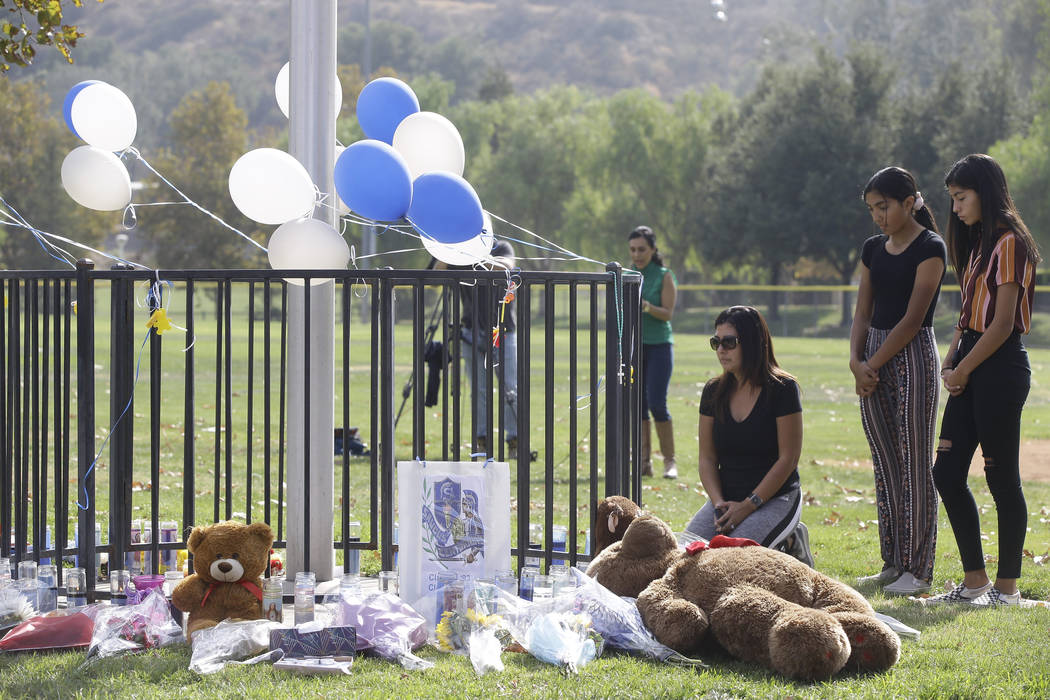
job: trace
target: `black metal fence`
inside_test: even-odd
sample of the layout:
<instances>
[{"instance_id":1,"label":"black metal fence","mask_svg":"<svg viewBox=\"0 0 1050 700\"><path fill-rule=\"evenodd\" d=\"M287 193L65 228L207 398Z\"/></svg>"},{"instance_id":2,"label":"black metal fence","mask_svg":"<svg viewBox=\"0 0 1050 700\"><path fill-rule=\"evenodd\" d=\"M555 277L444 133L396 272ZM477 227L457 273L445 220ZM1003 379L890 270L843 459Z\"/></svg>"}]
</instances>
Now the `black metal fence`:
<instances>
[{"instance_id":1,"label":"black metal fence","mask_svg":"<svg viewBox=\"0 0 1050 700\"><path fill-rule=\"evenodd\" d=\"M289 278L303 283L304 304L308 310L318 272L97 270L84 260L74 272L0 271L5 304L0 333L0 532L9 533L11 559L70 560L92 572L105 556L113 569L132 559L149 573L171 566L192 526L224 519L267 522L275 529L277 548L285 547L288 518L308 518L310 512L290 513L285 502L287 386L309 378L294 375L288 363ZM378 550L382 568L392 568L396 551L395 463L401 459L469 459L477 434L503 435L509 419L498 396L505 383L505 344L462 342L461 308L465 297L477 309L481 301L503 295L511 278L499 271L341 270L335 277L336 435L307 438L343 442L335 466L335 548L347 570L352 554ZM585 540L599 498L621 492L641 501L638 464L639 356L638 280L611 263L605 273L514 272L517 313L517 454L512 466L513 556L553 559L555 524L567 527L566 556L573 564L588 557ZM475 361L477 384L490 398L482 411L459 359L469 353ZM367 457L350 456L350 427L373 448ZM508 445L491 437L487 446L496 460L507 458ZM543 542L530 541L530 521L543 523ZM441 375L430 383L435 406L427 406L427 371ZM490 337L475 317L474 337ZM354 520L362 524L359 540L350 534ZM306 321L307 358L312 334Z\"/></svg>"}]
</instances>

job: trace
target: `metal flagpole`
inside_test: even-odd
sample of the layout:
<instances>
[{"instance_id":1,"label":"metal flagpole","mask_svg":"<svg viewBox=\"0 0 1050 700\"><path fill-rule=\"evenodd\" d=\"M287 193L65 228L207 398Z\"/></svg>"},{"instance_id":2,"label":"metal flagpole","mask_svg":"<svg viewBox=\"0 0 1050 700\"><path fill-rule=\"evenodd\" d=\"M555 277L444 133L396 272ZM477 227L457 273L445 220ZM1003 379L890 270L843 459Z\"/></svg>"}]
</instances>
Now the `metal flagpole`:
<instances>
[{"instance_id":1,"label":"metal flagpole","mask_svg":"<svg viewBox=\"0 0 1050 700\"><path fill-rule=\"evenodd\" d=\"M333 436L334 430L335 334L334 281L310 287L308 340L304 285L289 285L288 329L287 550L287 568L290 576L303 569L315 571L318 582L331 579L334 567L333 526L334 459ZM322 193L334 193L333 173L335 144L337 0L290 0L290 69L289 150L305 167ZM319 205L313 216L336 227L337 217L335 207ZM309 382L302 381L309 358Z\"/></svg>"}]
</instances>

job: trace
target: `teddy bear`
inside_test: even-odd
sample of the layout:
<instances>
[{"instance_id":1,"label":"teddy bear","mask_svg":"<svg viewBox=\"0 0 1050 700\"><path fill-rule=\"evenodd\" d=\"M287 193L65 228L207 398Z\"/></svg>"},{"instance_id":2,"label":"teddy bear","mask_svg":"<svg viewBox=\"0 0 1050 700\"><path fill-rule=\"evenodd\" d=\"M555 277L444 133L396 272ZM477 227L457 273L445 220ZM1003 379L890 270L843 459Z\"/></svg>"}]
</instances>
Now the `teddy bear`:
<instances>
[{"instance_id":1,"label":"teddy bear","mask_svg":"<svg viewBox=\"0 0 1050 700\"><path fill-rule=\"evenodd\" d=\"M263 618L262 607L261 576L265 571L274 537L269 525L259 522L248 525L230 521L195 527L188 538L187 547L193 555L194 573L177 585L172 594L172 602L175 607L189 614L187 625L187 638L191 640L195 632L215 625L227 618L245 620Z\"/></svg>"},{"instance_id":2,"label":"teddy bear","mask_svg":"<svg viewBox=\"0 0 1050 700\"><path fill-rule=\"evenodd\" d=\"M641 508L631 500L622 496L616 495L604 498L597 504L593 529L595 533L593 555L597 556L607 547L616 542L622 540L623 536L631 522L642 513Z\"/></svg>"},{"instance_id":3,"label":"teddy bear","mask_svg":"<svg viewBox=\"0 0 1050 700\"><path fill-rule=\"evenodd\" d=\"M593 561L587 572L615 592L640 588L637 605L644 623L661 643L684 654L694 653L713 640L733 657L762 665L784 675L803 680L827 679L842 669L873 672L892 668L900 656L900 637L876 617L872 606L854 589L813 569L789 555L760 546L750 540L717 536L709 543L700 540L681 550L671 529L655 515L636 518L627 529L621 543L612 545ZM661 575L652 573L666 561L670 561Z\"/></svg>"}]
</instances>

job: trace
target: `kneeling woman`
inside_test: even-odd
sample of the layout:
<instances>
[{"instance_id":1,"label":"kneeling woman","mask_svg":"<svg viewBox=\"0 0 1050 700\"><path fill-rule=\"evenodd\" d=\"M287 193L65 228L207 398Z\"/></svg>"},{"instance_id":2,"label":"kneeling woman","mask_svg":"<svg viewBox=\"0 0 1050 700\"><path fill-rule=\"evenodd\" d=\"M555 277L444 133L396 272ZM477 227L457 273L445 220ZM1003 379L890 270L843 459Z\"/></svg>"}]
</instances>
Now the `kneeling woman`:
<instances>
[{"instance_id":1,"label":"kneeling woman","mask_svg":"<svg viewBox=\"0 0 1050 700\"><path fill-rule=\"evenodd\" d=\"M767 324L757 308L736 305L719 314L711 346L716 351L724 373L708 382L701 395L699 425L699 474L709 499L687 526L688 531L709 540L717 533L752 539L767 547L782 549L812 566L807 530L800 520L802 501L797 466L801 452L803 429L800 394L796 380L777 365Z\"/></svg>"}]
</instances>

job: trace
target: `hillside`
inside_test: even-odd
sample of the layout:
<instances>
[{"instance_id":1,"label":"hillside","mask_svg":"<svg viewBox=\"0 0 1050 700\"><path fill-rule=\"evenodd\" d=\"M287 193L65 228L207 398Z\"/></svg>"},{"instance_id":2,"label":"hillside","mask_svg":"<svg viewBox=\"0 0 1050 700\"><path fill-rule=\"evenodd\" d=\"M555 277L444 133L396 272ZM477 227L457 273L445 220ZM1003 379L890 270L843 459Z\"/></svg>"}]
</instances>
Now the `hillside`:
<instances>
[{"instance_id":1,"label":"hillside","mask_svg":"<svg viewBox=\"0 0 1050 700\"><path fill-rule=\"evenodd\" d=\"M908 79L921 86L945 65L960 59L954 48L959 35L986 34L996 42L973 41L967 58L984 61L999 56L999 47L1024 69L1034 63L1034 44L1027 35L1040 30L1028 21L1029 0L991 4L976 0L712 0L726 12L721 22L711 0L371 0L373 70L387 65L409 80L429 72L457 84L454 101L475 98L486 71L505 70L515 91L527 93L558 84L574 84L602 95L638 86L666 99L714 84L739 96L750 90L763 64L808 60L815 42L828 43L839 53L855 40L877 41L906 66ZM253 128L284 128L272 94L272 80L289 55L288 0L107 0L101 5L90 0L81 8L69 7L66 16L87 34L75 51L76 66L68 66L50 51L39 57L34 67L17 72L16 79L44 79L54 103L77 81L96 77L124 88L138 108L142 135L164 144L166 115L184 95L214 79L229 81ZM362 63L366 2L339 0L339 63Z\"/></svg>"}]
</instances>

